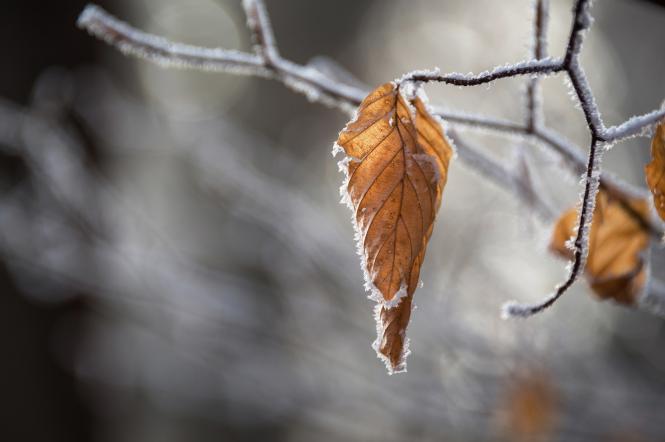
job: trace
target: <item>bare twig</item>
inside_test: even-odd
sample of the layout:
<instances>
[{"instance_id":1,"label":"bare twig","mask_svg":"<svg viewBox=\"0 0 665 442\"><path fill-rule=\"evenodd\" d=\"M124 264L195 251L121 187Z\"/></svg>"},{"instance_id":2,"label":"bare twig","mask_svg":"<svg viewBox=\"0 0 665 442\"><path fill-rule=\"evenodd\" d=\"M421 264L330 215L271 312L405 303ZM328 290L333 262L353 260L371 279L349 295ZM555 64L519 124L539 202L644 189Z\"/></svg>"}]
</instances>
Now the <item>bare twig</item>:
<instances>
[{"instance_id":1,"label":"bare twig","mask_svg":"<svg viewBox=\"0 0 665 442\"><path fill-rule=\"evenodd\" d=\"M648 136L647 131L655 124L656 124L665 118L665 109L660 109L641 115L632 117L626 121L618 125L606 129L603 133L603 139L606 141L618 142L635 136Z\"/></svg>"},{"instance_id":2,"label":"bare twig","mask_svg":"<svg viewBox=\"0 0 665 442\"><path fill-rule=\"evenodd\" d=\"M598 148L598 141L594 138L590 146L589 161L585 178L585 186L579 213L578 225L574 243L574 257L570 267L569 274L565 281L556 287L555 292L544 300L534 304L524 305L512 301L503 305L503 317L527 317L540 312L549 307L555 302L570 288L583 272L588 252L588 235L595 205L596 196L599 188L598 181L598 170L603 150Z\"/></svg>"},{"instance_id":3,"label":"bare twig","mask_svg":"<svg viewBox=\"0 0 665 442\"><path fill-rule=\"evenodd\" d=\"M252 39L255 45L255 51L263 60L269 64L275 63L280 58L271 24L269 20L263 3L250 0L243 0L243 6L247 19L247 24L252 34Z\"/></svg>"},{"instance_id":4,"label":"bare twig","mask_svg":"<svg viewBox=\"0 0 665 442\"><path fill-rule=\"evenodd\" d=\"M549 0L536 0L534 3L534 23L533 46L531 56L535 59L539 60L547 57L547 32L549 8ZM539 77L532 77L527 84L526 99L526 128L528 132L533 132L535 128L542 126L542 112L540 98Z\"/></svg>"},{"instance_id":5,"label":"bare twig","mask_svg":"<svg viewBox=\"0 0 665 442\"><path fill-rule=\"evenodd\" d=\"M565 70L565 66L562 59L548 58L537 60L526 60L513 64L502 66L498 66L491 70L485 71L479 74L471 74L451 73L443 75L433 74L425 74L419 73L409 74L402 78L402 81L429 82L439 82L452 85L461 86L473 86L492 82L500 79L526 75L535 75L542 76L556 73Z\"/></svg>"},{"instance_id":6,"label":"bare twig","mask_svg":"<svg viewBox=\"0 0 665 442\"><path fill-rule=\"evenodd\" d=\"M506 136L512 136L523 137L529 135L525 126L522 124L498 118L488 116L457 111L445 109L433 106L434 113L446 121L460 128L468 127L475 129L491 131Z\"/></svg>"},{"instance_id":7,"label":"bare twig","mask_svg":"<svg viewBox=\"0 0 665 442\"><path fill-rule=\"evenodd\" d=\"M78 18L77 25L96 37L114 46L125 54L147 59L165 67L194 69L216 71L278 79L296 91L304 94L313 101L317 101L350 112L365 97L365 92L355 87L332 81L313 68L296 64L280 58L276 49L268 51L273 58L269 61L262 55L266 51L256 54L218 48L203 48L170 41L162 37L143 32L117 19L96 5L88 5ZM245 2L246 8L257 2L252 0ZM255 25L261 25L265 21L255 20ZM261 35L266 36L272 33L264 30Z\"/></svg>"},{"instance_id":8,"label":"bare twig","mask_svg":"<svg viewBox=\"0 0 665 442\"><path fill-rule=\"evenodd\" d=\"M542 198L534 197L533 193L525 186L523 178L518 171L511 170L499 162L484 155L480 149L473 147L451 130L448 135L455 143L457 153L459 158L469 165L484 178L488 179L513 194L534 209L536 214L545 222L550 222L554 219L555 214L549 204Z\"/></svg>"},{"instance_id":9,"label":"bare twig","mask_svg":"<svg viewBox=\"0 0 665 442\"><path fill-rule=\"evenodd\" d=\"M256 55L237 51L218 48L204 48L173 42L161 37L143 32L115 18L96 5L88 5L78 18L77 25L87 30L93 35L116 47L125 54L145 58L165 67L202 69L216 71L230 71L261 76L269 76L270 71L264 67L263 59Z\"/></svg>"}]
</instances>

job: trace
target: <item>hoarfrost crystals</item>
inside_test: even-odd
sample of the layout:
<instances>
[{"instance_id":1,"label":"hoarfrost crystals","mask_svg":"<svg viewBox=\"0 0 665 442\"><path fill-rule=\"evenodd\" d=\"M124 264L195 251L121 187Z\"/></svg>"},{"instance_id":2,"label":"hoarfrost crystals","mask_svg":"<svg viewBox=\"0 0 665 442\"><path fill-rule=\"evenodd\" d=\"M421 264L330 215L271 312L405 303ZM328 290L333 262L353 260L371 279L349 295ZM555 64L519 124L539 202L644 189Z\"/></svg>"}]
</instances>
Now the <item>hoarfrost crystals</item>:
<instances>
[{"instance_id":1,"label":"hoarfrost crystals","mask_svg":"<svg viewBox=\"0 0 665 442\"><path fill-rule=\"evenodd\" d=\"M382 296L378 302L382 303L386 309L391 309L397 306L401 303L402 299L408 296L407 285L403 280L400 287L400 288L395 294L391 300L384 300ZM371 284L371 288L374 293L380 295L380 293L374 284ZM374 300L374 297L370 298Z\"/></svg>"},{"instance_id":2,"label":"hoarfrost crystals","mask_svg":"<svg viewBox=\"0 0 665 442\"><path fill-rule=\"evenodd\" d=\"M194 68L213 71L223 71L238 74L254 75L268 77L272 75L270 71L264 67L263 62L259 56L238 51L219 48L204 48L170 41L162 37L140 31L108 14L101 8L95 5L88 5L78 18L77 25L91 34L118 48L122 53L147 59L154 62L163 67L182 68Z\"/></svg>"}]
</instances>

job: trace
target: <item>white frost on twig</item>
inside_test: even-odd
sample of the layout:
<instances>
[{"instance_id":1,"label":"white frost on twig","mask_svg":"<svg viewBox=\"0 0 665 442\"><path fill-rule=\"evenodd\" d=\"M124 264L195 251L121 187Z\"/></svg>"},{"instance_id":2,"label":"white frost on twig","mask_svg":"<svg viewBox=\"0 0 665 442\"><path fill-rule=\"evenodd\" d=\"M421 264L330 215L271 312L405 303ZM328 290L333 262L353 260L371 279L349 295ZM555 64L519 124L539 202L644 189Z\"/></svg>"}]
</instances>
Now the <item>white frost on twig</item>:
<instances>
[{"instance_id":1,"label":"white frost on twig","mask_svg":"<svg viewBox=\"0 0 665 442\"><path fill-rule=\"evenodd\" d=\"M515 317L525 318L540 312L549 307L565 293L583 273L589 251L589 236L598 192L600 184L601 162L603 154L606 150L601 147L595 138L591 144L589 151L589 164L586 172L583 176L584 188L580 198L578 210L578 221L575 230L576 234L572 242L573 260L568 263L566 267L568 275L564 281L557 285L554 292L539 302L532 304L520 304L514 301L506 302L502 308L502 318Z\"/></svg>"},{"instance_id":2,"label":"white frost on twig","mask_svg":"<svg viewBox=\"0 0 665 442\"><path fill-rule=\"evenodd\" d=\"M266 65L264 57L239 51L217 48L206 48L172 42L162 37L143 32L112 16L98 6L90 4L83 10L76 24L94 36L114 46L126 54L141 57L165 67L200 69L272 78L276 77L299 93L305 93L310 100L319 100L325 104L342 108L347 113L361 102L368 91L359 85L340 82L318 69L289 62L279 56L271 29L263 26L264 35L268 36L269 47L274 49L271 56L275 58L272 65ZM563 69L563 59L545 58L537 60L527 60L513 64L496 67L478 74L451 73L439 76L441 81L454 84L469 85L486 83L496 79L522 75L547 75ZM655 110L641 117L634 117L625 122L607 129L598 124L600 138L605 141L618 141L639 133L646 126L650 126L665 115L662 110ZM519 127L481 118L462 117L451 115L450 122L512 134L521 131ZM584 26L575 36L575 52L581 47L583 32L592 22L587 9L581 19ZM248 0L244 3L258 12L254 20L248 16L250 27L259 23L261 15L265 10L257 0ZM589 111L595 124L602 122L594 102ZM583 89L588 91L588 96L592 97L587 84L582 84Z\"/></svg>"},{"instance_id":3,"label":"white frost on twig","mask_svg":"<svg viewBox=\"0 0 665 442\"><path fill-rule=\"evenodd\" d=\"M400 77L395 79L394 81L397 85L401 85L402 83L415 81L412 78L421 77L435 77L440 76L441 71L439 67L435 67L432 69L427 69L413 70L404 74Z\"/></svg>"},{"instance_id":4,"label":"white frost on twig","mask_svg":"<svg viewBox=\"0 0 665 442\"><path fill-rule=\"evenodd\" d=\"M171 41L165 38L141 31L107 13L101 7L91 4L86 6L77 21L77 26L88 31L92 35L119 49L122 53L139 57L156 63L163 67L182 68L192 68L204 70L269 77L271 72L263 66L263 62L260 57L240 51L218 48L205 48Z\"/></svg>"},{"instance_id":5,"label":"white frost on twig","mask_svg":"<svg viewBox=\"0 0 665 442\"><path fill-rule=\"evenodd\" d=\"M266 61L271 62L280 58L271 24L263 2L259 0L243 0L242 4L246 14L248 26L252 34L252 38L255 45L255 51Z\"/></svg>"},{"instance_id":6,"label":"white frost on twig","mask_svg":"<svg viewBox=\"0 0 665 442\"><path fill-rule=\"evenodd\" d=\"M621 141L633 137L651 136L651 131L652 127L662 121L665 117L665 109L660 109L641 115L632 117L619 125L610 127L605 130L602 135L604 140L615 142Z\"/></svg>"}]
</instances>

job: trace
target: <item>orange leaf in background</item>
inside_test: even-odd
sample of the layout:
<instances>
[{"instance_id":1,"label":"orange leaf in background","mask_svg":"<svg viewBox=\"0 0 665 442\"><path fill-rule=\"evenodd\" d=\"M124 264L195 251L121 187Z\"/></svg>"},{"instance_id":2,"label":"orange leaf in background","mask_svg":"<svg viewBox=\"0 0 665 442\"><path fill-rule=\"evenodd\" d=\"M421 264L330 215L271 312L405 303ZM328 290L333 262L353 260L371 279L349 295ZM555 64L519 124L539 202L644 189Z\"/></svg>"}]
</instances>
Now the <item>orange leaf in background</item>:
<instances>
[{"instance_id":1,"label":"orange leaf in background","mask_svg":"<svg viewBox=\"0 0 665 442\"><path fill-rule=\"evenodd\" d=\"M649 244L649 232L622 205L619 201L611 199L603 192L599 192L589 237L589 251L585 272L593 291L602 299L613 299L621 304L634 305L645 287L647 273L647 265L642 256ZM577 210L573 208L564 213L555 225L549 248L570 260L574 254L565 244L574 235L578 219ZM649 215L649 207L646 200L635 199L630 202L630 206L633 211L648 219Z\"/></svg>"},{"instance_id":2,"label":"orange leaf in background","mask_svg":"<svg viewBox=\"0 0 665 442\"><path fill-rule=\"evenodd\" d=\"M652 160L645 168L645 173L647 184L653 195L653 199L654 205L661 219L665 220L665 123L660 123L652 140L651 149L651 154Z\"/></svg>"},{"instance_id":3,"label":"orange leaf in background","mask_svg":"<svg viewBox=\"0 0 665 442\"><path fill-rule=\"evenodd\" d=\"M545 439L551 434L558 416L558 395L547 374L539 371L524 373L512 381L502 397L497 410L498 421L509 439L515 441L525 441L532 442Z\"/></svg>"},{"instance_id":4,"label":"orange leaf in background","mask_svg":"<svg viewBox=\"0 0 665 442\"><path fill-rule=\"evenodd\" d=\"M418 284L420 269L447 177L447 170L452 151L440 125L429 113L419 97L408 104L395 83L386 83L369 94L360 105L356 119L348 123L339 136L337 144L348 155L339 165L348 177L341 190L354 215L358 248L365 274L366 287L371 293L370 297L379 303L376 309L377 329L378 336L373 346L391 373L405 370L405 359L408 353L408 342L405 335L411 312L412 298Z\"/></svg>"}]
</instances>

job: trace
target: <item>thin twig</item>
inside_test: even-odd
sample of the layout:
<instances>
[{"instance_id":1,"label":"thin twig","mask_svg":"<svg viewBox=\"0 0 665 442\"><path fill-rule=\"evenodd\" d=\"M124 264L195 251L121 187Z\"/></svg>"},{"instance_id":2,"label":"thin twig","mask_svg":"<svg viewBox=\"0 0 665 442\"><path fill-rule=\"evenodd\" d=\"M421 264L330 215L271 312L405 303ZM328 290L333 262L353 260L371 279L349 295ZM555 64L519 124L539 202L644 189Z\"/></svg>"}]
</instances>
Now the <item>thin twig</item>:
<instances>
[{"instance_id":1,"label":"thin twig","mask_svg":"<svg viewBox=\"0 0 665 442\"><path fill-rule=\"evenodd\" d=\"M458 157L471 167L484 178L488 179L503 188L512 193L531 207L542 221L546 222L550 222L554 219L555 214L549 204L544 200L536 196L525 186L523 178L521 174L506 167L498 161L484 155L480 149L473 147L451 130L447 134L453 141L455 145Z\"/></svg>"},{"instance_id":2,"label":"thin twig","mask_svg":"<svg viewBox=\"0 0 665 442\"><path fill-rule=\"evenodd\" d=\"M98 6L90 4L83 10L77 22L78 26L98 38L117 48L125 54L143 58L164 67L226 72L234 74L247 75L278 79L294 90L304 94L313 101L317 101L349 111L360 103L366 94L363 90L331 80L313 68L296 64L283 59L275 51L273 60L269 61L261 55L219 48L205 48L174 42L159 36L143 32L116 18Z\"/></svg>"},{"instance_id":3,"label":"thin twig","mask_svg":"<svg viewBox=\"0 0 665 442\"><path fill-rule=\"evenodd\" d=\"M491 131L499 133L508 136L514 135L520 137L529 135L524 125L522 124L494 117L457 111L445 109L445 110L433 105L434 113L445 121L461 128L466 127Z\"/></svg>"},{"instance_id":4,"label":"thin twig","mask_svg":"<svg viewBox=\"0 0 665 442\"><path fill-rule=\"evenodd\" d=\"M542 301L534 304L519 304L514 301L508 302L503 306L503 317L527 317L540 312L551 306L570 288L583 272L588 252L588 243L589 231L595 205L595 201L599 188L599 182L597 173L603 150L598 148L598 142L594 137L589 150L589 162L585 179L585 184L582 202L579 212L578 225L574 242L574 257L570 267L568 276L564 282L557 286L554 293Z\"/></svg>"},{"instance_id":5,"label":"thin twig","mask_svg":"<svg viewBox=\"0 0 665 442\"><path fill-rule=\"evenodd\" d=\"M618 125L606 128L602 135L603 135L603 140L608 141L617 142L639 135L647 136L646 131L665 118L665 109L658 109L642 115L632 117L626 121Z\"/></svg>"},{"instance_id":6,"label":"thin twig","mask_svg":"<svg viewBox=\"0 0 665 442\"><path fill-rule=\"evenodd\" d=\"M499 79L527 75L537 75L542 76L556 73L565 70L563 60L552 58L546 58L538 60L527 60L508 65L495 67L494 69L475 74L450 73L445 75L416 73L407 75L401 81L412 81L425 83L430 82L439 82L452 85L461 86L473 86L492 82Z\"/></svg>"},{"instance_id":7,"label":"thin twig","mask_svg":"<svg viewBox=\"0 0 665 442\"><path fill-rule=\"evenodd\" d=\"M537 60L544 59L547 55L547 33L549 6L549 0L536 0L534 3L534 27L532 57ZM526 128L528 132L533 133L534 129L542 124L542 111L540 103L540 98L539 77L532 77L527 84L526 99Z\"/></svg>"},{"instance_id":8,"label":"thin twig","mask_svg":"<svg viewBox=\"0 0 665 442\"><path fill-rule=\"evenodd\" d=\"M253 41L255 45L255 51L263 60L269 64L273 63L280 58L274 35L264 4L253 0L243 0L242 4L247 18L247 25L251 32Z\"/></svg>"},{"instance_id":9,"label":"thin twig","mask_svg":"<svg viewBox=\"0 0 665 442\"><path fill-rule=\"evenodd\" d=\"M203 48L174 42L158 36L141 31L117 19L98 6L90 4L83 11L76 22L78 26L85 29L91 34L114 46L127 55L131 55L150 60L164 67L201 69L205 70L241 73L260 76L269 76L269 70L265 69L263 61L259 56L239 51L217 48Z\"/></svg>"},{"instance_id":10,"label":"thin twig","mask_svg":"<svg viewBox=\"0 0 665 442\"><path fill-rule=\"evenodd\" d=\"M534 6L534 31L533 54L534 59L544 59L547 55L547 36L549 17L549 0L536 0Z\"/></svg>"}]
</instances>

